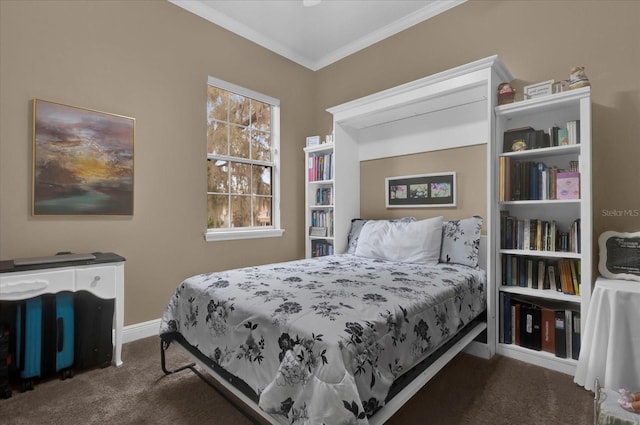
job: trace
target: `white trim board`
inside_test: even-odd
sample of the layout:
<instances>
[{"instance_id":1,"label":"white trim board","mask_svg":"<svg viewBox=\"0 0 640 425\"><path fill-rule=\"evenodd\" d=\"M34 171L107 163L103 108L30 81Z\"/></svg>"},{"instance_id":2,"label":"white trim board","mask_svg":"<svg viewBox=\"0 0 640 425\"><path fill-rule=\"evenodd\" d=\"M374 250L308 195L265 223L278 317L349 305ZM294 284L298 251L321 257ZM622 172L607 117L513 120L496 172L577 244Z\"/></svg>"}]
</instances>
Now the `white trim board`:
<instances>
[{"instance_id":1,"label":"white trim board","mask_svg":"<svg viewBox=\"0 0 640 425\"><path fill-rule=\"evenodd\" d=\"M122 334L123 343L133 342L134 341L152 336L158 336L160 327L161 319L160 318L131 325L124 326Z\"/></svg>"}]
</instances>

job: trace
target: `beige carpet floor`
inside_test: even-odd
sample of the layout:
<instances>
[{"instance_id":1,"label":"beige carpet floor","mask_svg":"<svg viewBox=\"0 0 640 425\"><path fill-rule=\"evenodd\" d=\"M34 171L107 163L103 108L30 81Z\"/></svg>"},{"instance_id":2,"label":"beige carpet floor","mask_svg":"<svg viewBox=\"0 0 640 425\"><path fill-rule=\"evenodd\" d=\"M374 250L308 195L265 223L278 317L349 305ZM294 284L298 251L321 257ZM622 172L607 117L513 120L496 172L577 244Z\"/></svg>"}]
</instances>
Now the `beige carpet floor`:
<instances>
[{"instance_id":1,"label":"beige carpet floor","mask_svg":"<svg viewBox=\"0 0 640 425\"><path fill-rule=\"evenodd\" d=\"M101 425L106 424L181 424L189 425L220 424L244 425L252 422L189 370L166 377L160 369L159 337L152 337L123 345L123 366L77 372L74 378L63 381L55 378L37 384L33 391L22 393L16 390L11 398L0 401L0 424L14 425L65 424ZM416 425L420 424L447 425L463 424L484 425L506 424L587 425L593 424L593 394L574 384L570 376L498 356L488 361L461 353L439 373L387 423L391 425ZM170 347L167 356L168 366L177 366L185 361L184 354L175 347Z\"/></svg>"}]
</instances>

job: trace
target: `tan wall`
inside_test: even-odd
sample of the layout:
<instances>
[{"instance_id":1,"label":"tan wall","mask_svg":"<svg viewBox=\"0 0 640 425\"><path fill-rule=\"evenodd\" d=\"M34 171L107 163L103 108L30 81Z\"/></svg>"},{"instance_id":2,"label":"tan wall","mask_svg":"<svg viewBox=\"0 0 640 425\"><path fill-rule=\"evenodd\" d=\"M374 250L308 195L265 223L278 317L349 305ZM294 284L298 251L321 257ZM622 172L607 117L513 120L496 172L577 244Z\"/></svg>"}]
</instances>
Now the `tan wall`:
<instances>
[{"instance_id":1,"label":"tan wall","mask_svg":"<svg viewBox=\"0 0 640 425\"><path fill-rule=\"evenodd\" d=\"M316 72L318 126L320 134L331 130L331 116L325 112L326 108L482 58L498 54L516 78L515 86L519 89L518 98L522 99L522 86L553 79L567 79L569 70L574 66L584 66L592 85L593 119L593 190L594 246L599 235L605 230L640 231L640 208L640 118L640 1L493 1L471 0L440 15ZM362 167L361 181L376 179L376 169ZM363 216L383 213L378 205L369 205L361 210ZM435 163L439 153L427 154ZM597 263L597 247L594 251Z\"/></svg>"},{"instance_id":2,"label":"tan wall","mask_svg":"<svg viewBox=\"0 0 640 425\"><path fill-rule=\"evenodd\" d=\"M478 215L486 218L486 145L481 145L450 149L426 153L365 161L361 162L361 200L360 204L362 217L370 219L383 218L397 218L405 216L412 216L420 219L443 215L447 219L458 219ZM456 207L400 208L386 209L384 186L386 177L444 172L456 171L456 184L458 192L456 198Z\"/></svg>"},{"instance_id":3,"label":"tan wall","mask_svg":"<svg viewBox=\"0 0 640 425\"><path fill-rule=\"evenodd\" d=\"M182 279L199 272L298 258L303 255L303 150L305 136L313 132L311 104L312 72L214 25L165 1L0 1L0 259L53 254L60 251L86 252L113 251L125 257L125 325L159 318L170 295ZM206 243L202 237L206 226L206 83L208 74L281 99L282 118L282 222L285 236L260 240ZM134 211L133 217L31 217L31 102L34 97L128 116L136 118Z\"/></svg>"},{"instance_id":4,"label":"tan wall","mask_svg":"<svg viewBox=\"0 0 640 425\"><path fill-rule=\"evenodd\" d=\"M640 78L640 1L470 1L315 73L284 59L164 1L0 1L0 259L65 252L114 251L126 257L125 324L159 318L168 297L180 280L194 273L296 258L303 255L303 147L305 135L329 133L332 121L325 108L497 53L518 79L516 86L553 79L565 79L571 66L584 65L593 86L594 192L594 235L606 230L640 231L640 217L614 217L601 211L639 209L640 157ZM205 243L202 236L206 223L204 90L207 74L282 99L282 221L285 237L265 240ZM135 154L135 208L133 217L34 218L30 216L31 152L31 99L36 97L137 118ZM376 175L367 164L363 165L363 181ZM420 160L436 162L442 153L433 153ZM362 211L378 214L379 203ZM467 165L478 165L473 158Z\"/></svg>"}]
</instances>

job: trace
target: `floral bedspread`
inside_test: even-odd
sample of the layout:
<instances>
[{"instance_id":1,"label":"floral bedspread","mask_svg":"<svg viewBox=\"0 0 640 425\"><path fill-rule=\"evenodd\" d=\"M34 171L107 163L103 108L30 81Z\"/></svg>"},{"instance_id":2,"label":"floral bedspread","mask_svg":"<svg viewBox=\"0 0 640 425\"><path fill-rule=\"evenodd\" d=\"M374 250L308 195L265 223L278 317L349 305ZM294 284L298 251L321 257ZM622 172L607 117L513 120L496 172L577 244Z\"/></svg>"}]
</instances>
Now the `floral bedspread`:
<instances>
[{"instance_id":1,"label":"floral bedspread","mask_svg":"<svg viewBox=\"0 0 640 425\"><path fill-rule=\"evenodd\" d=\"M259 396L259 406L283 422L293 424L367 424L367 418L382 406L393 380L424 358L485 309L485 271L461 265L441 264L432 266L384 261L344 254L192 276L182 282L170 299L162 318L160 333L178 332L190 343L225 369L250 385Z\"/></svg>"}]
</instances>

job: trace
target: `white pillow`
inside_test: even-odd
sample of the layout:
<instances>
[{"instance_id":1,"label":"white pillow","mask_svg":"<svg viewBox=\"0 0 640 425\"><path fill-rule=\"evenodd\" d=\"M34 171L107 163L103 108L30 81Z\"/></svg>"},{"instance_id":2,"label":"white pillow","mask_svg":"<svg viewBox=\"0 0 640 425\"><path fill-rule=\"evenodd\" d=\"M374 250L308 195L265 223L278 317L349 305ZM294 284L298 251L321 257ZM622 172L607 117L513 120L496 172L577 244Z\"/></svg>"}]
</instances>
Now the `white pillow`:
<instances>
[{"instance_id":1,"label":"white pillow","mask_svg":"<svg viewBox=\"0 0 640 425\"><path fill-rule=\"evenodd\" d=\"M367 221L361 230L356 248L355 255L364 257L382 259L391 261L411 263L420 263L434 265L438 263L442 236L442 228L443 216L411 222L392 222L384 220L375 220Z\"/></svg>"}]
</instances>

